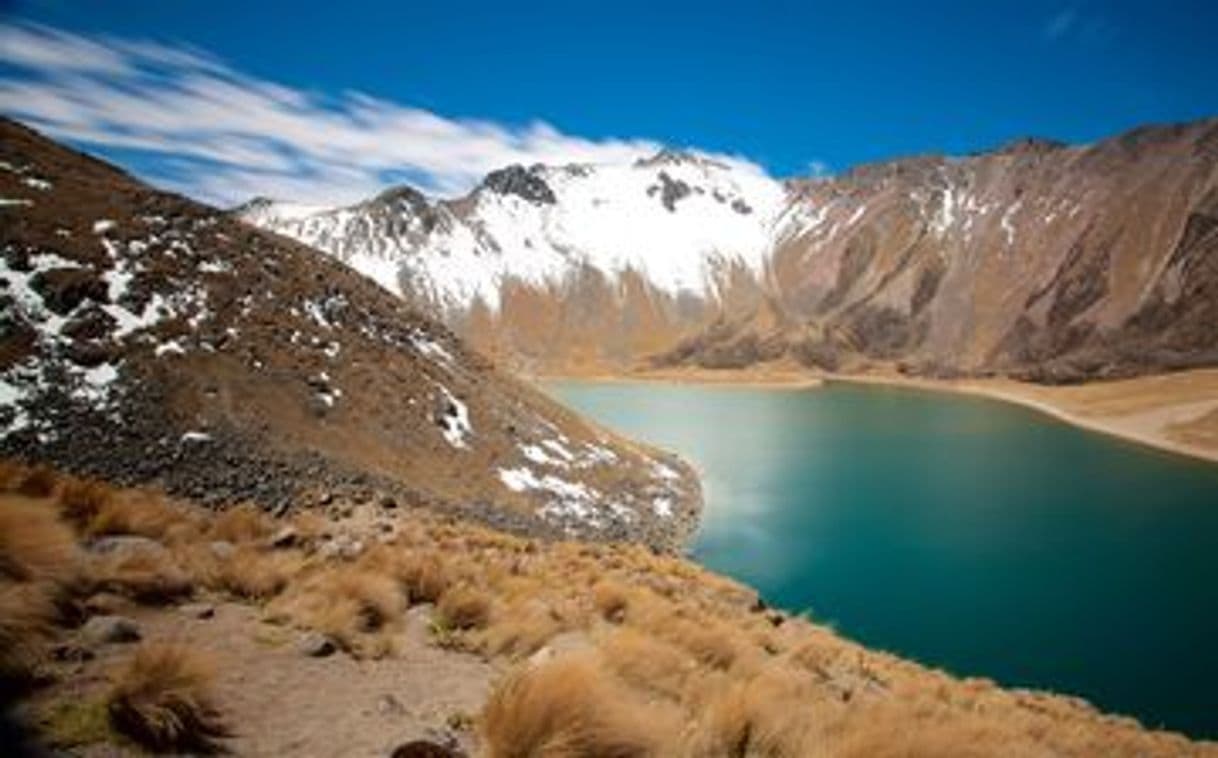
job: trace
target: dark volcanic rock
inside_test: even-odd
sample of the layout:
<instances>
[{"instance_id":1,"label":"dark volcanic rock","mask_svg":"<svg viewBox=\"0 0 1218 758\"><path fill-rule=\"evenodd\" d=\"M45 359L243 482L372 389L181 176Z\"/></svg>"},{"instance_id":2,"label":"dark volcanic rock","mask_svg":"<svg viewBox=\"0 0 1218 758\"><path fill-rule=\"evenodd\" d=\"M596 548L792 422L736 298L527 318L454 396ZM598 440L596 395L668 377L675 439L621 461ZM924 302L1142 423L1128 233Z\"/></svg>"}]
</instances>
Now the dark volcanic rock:
<instances>
[{"instance_id":1,"label":"dark volcanic rock","mask_svg":"<svg viewBox=\"0 0 1218 758\"><path fill-rule=\"evenodd\" d=\"M513 165L506 168L491 172L483 180L483 186L500 194L513 194L535 203L552 204L557 203L557 198L544 179L520 165Z\"/></svg>"}]
</instances>

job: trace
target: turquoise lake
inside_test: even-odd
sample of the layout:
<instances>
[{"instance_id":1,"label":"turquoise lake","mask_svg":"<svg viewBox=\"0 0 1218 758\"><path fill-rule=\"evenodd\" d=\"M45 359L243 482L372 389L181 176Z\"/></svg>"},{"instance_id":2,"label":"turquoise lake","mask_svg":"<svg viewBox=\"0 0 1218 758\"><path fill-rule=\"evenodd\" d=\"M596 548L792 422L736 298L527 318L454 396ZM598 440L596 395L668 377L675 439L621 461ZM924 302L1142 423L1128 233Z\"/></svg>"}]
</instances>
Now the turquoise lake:
<instances>
[{"instance_id":1,"label":"turquoise lake","mask_svg":"<svg viewBox=\"0 0 1218 758\"><path fill-rule=\"evenodd\" d=\"M771 605L811 615L853 639L962 675L986 676L1008 686L1026 686L1079 695L1106 709L1199 737L1218 738L1218 466L1161 453L1056 422L1032 411L991 400L911 390L837 384L806 390L563 382L546 385L553 396L611 428L681 454L701 471L705 497L703 523L692 547L696 561L756 587Z\"/></svg>"}]
</instances>

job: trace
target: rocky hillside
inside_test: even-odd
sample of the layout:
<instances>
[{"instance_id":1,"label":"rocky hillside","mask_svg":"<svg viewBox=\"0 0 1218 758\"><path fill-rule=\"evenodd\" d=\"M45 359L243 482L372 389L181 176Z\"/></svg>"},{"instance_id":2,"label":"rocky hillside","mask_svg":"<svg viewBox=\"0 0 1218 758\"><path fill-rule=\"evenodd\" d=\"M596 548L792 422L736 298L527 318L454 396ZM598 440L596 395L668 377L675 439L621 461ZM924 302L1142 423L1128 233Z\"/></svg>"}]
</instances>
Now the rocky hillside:
<instances>
[{"instance_id":1,"label":"rocky hillside","mask_svg":"<svg viewBox=\"0 0 1218 758\"><path fill-rule=\"evenodd\" d=\"M628 167L513 168L494 173L468 197L440 202L403 187L355 207L318 212L256 202L240 211L244 217L326 250L435 313L481 348L527 370L558 372L621 371L654 364L738 368L786 358L817 369L848 371L879 364L923 375L1002 373L1046 382L1133 374L1218 363L1218 121L1143 129L1091 145L1074 147L1032 139L969 158L922 157L864 166L837 178L778 183L734 168L668 152Z\"/></svg>"},{"instance_id":2,"label":"rocky hillside","mask_svg":"<svg viewBox=\"0 0 1218 758\"><path fill-rule=\"evenodd\" d=\"M280 508L343 497L456 510L521 531L600 537L635 537L662 546L680 539L691 525L699 498L695 475L670 456L616 439L498 371L445 329L351 269L282 237L261 232L211 208L144 186L112 167L57 145L18 124L3 120L0 129L0 452L122 482L160 483L170 491L217 503L250 499Z\"/></svg>"}]
</instances>

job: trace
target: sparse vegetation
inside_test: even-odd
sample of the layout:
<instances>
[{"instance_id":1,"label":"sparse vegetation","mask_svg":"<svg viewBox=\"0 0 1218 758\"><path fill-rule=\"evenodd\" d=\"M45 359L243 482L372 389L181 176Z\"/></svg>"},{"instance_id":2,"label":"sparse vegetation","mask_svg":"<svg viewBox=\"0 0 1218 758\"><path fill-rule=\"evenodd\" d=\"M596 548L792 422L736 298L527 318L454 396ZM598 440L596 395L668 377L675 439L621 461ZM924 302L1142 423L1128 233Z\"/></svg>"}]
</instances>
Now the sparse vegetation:
<instances>
[{"instance_id":1,"label":"sparse vegetation","mask_svg":"<svg viewBox=\"0 0 1218 758\"><path fill-rule=\"evenodd\" d=\"M489 598L483 593L470 587L456 587L446 592L440 599L436 611L441 623L449 628L463 631L485 627L490 620L491 606Z\"/></svg>"},{"instance_id":2,"label":"sparse vegetation","mask_svg":"<svg viewBox=\"0 0 1218 758\"><path fill-rule=\"evenodd\" d=\"M51 746L59 748L68 748L104 742L114 741L117 736L112 729L106 703L102 699L89 698L81 700L69 700L57 703L39 717L39 728L44 740Z\"/></svg>"},{"instance_id":3,"label":"sparse vegetation","mask_svg":"<svg viewBox=\"0 0 1218 758\"><path fill-rule=\"evenodd\" d=\"M193 650L171 645L147 645L141 647L115 675L115 683L106 698L108 714L113 728L142 745L154 751L186 750L198 752L215 752L220 745L219 741L230 734L210 691L213 673L209 663Z\"/></svg>"},{"instance_id":4,"label":"sparse vegetation","mask_svg":"<svg viewBox=\"0 0 1218 758\"><path fill-rule=\"evenodd\" d=\"M521 669L502 682L492 695L483 713L481 730L490 758L529 758L533 756L612 756L623 758L666 755L676 744L678 722L675 713L656 704L646 702L604 676L591 656L568 656L538 667Z\"/></svg>"}]
</instances>

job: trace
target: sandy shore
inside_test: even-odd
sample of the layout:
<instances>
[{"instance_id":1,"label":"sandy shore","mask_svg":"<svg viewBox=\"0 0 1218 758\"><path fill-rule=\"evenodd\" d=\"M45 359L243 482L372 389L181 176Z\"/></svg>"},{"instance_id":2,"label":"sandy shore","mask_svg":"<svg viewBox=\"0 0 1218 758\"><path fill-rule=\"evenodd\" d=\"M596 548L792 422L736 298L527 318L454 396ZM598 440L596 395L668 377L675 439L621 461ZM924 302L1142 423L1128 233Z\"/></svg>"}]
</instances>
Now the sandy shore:
<instances>
[{"instance_id":1,"label":"sandy shore","mask_svg":"<svg viewBox=\"0 0 1218 758\"><path fill-rule=\"evenodd\" d=\"M733 369L713 370L693 368L662 369L613 374L590 373L586 374L529 377L533 382L562 381L577 381L619 383L661 383L780 389L804 389L822 386L826 378L794 366L779 365L761 367L753 369Z\"/></svg>"},{"instance_id":2,"label":"sandy shore","mask_svg":"<svg viewBox=\"0 0 1218 758\"><path fill-rule=\"evenodd\" d=\"M1049 386L1024 383L1006 379L963 380L943 381L879 375L847 375L826 377L834 381L874 384L977 395L1021 405L1084 429L1202 460L1218 462L1218 439L1214 439L1218 426L1218 370L1193 371L1068 386Z\"/></svg>"},{"instance_id":3,"label":"sandy shore","mask_svg":"<svg viewBox=\"0 0 1218 758\"><path fill-rule=\"evenodd\" d=\"M739 370L676 369L611 375L590 375L541 378L537 381L571 380L634 383L652 382L783 389L803 389L819 387L827 381L872 384L977 395L1021 405L1084 429L1202 460L1218 462L1218 369L1203 369L1127 379L1065 386L1038 385L1003 379L934 380L907 377L892 373L838 375L811 373L796 367L783 365Z\"/></svg>"}]
</instances>

